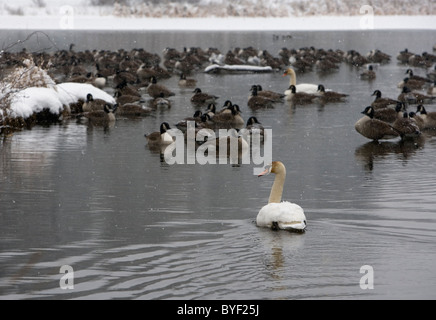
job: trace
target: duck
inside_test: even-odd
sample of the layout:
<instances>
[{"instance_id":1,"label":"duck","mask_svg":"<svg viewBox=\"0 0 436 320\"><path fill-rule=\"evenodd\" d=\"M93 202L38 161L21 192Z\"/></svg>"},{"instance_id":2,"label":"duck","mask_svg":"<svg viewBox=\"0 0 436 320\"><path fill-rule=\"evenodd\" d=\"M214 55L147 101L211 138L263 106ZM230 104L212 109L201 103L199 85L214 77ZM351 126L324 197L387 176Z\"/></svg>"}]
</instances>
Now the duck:
<instances>
[{"instance_id":1,"label":"duck","mask_svg":"<svg viewBox=\"0 0 436 320\"><path fill-rule=\"evenodd\" d=\"M276 175L270 194L268 204L262 207L256 218L256 225L259 227L269 228L273 230L284 230L302 233L305 232L307 225L307 220L303 208L297 204L292 203L285 201L282 202L282 198L286 176L286 169L284 164L280 161L275 161L266 166L265 169L258 177L266 176L272 173Z\"/></svg>"},{"instance_id":2,"label":"duck","mask_svg":"<svg viewBox=\"0 0 436 320\"><path fill-rule=\"evenodd\" d=\"M331 91L327 91L326 93L324 85L320 84L318 87L318 91L320 94L320 98L321 102L325 103L330 102L342 102L350 95L341 93Z\"/></svg>"},{"instance_id":3,"label":"duck","mask_svg":"<svg viewBox=\"0 0 436 320\"><path fill-rule=\"evenodd\" d=\"M296 75L295 71L291 68L289 68L283 73L283 77L288 76L288 75L291 77L289 86L294 85L296 88L296 92L301 92L313 94L316 94L318 90L318 85L314 84L309 84L305 83L301 84L297 84Z\"/></svg>"},{"instance_id":4,"label":"duck","mask_svg":"<svg viewBox=\"0 0 436 320\"><path fill-rule=\"evenodd\" d=\"M360 74L360 79L365 80L372 80L376 79L376 74L372 65L369 65L368 68L368 70L366 70Z\"/></svg>"},{"instance_id":5,"label":"duck","mask_svg":"<svg viewBox=\"0 0 436 320\"><path fill-rule=\"evenodd\" d=\"M296 92L296 86L292 85L291 85L287 91L285 91L286 96L286 100L291 102L295 104L309 104L315 102L313 101L319 97L318 95L317 95L304 92Z\"/></svg>"},{"instance_id":6,"label":"duck","mask_svg":"<svg viewBox=\"0 0 436 320\"><path fill-rule=\"evenodd\" d=\"M149 146L153 147L158 146L166 146L171 144L175 141L172 135L167 132L171 129L169 124L167 122L163 122L160 126L160 131L151 133L152 134L145 134L145 138L146 138L149 145Z\"/></svg>"},{"instance_id":7,"label":"duck","mask_svg":"<svg viewBox=\"0 0 436 320\"><path fill-rule=\"evenodd\" d=\"M203 93L201 89L200 88L196 88L193 92L194 94L191 98L191 103L198 104L205 104L214 103L219 97L207 93Z\"/></svg>"},{"instance_id":8,"label":"duck","mask_svg":"<svg viewBox=\"0 0 436 320\"><path fill-rule=\"evenodd\" d=\"M187 78L185 74L183 73L182 73L178 82L178 85L181 87L195 87L197 83L197 80L192 78Z\"/></svg>"},{"instance_id":9,"label":"duck","mask_svg":"<svg viewBox=\"0 0 436 320\"><path fill-rule=\"evenodd\" d=\"M94 125L108 125L116 121L115 112L117 109L118 105L116 104L113 106L108 103L106 103L103 108L103 110L93 111L85 113L84 116Z\"/></svg>"},{"instance_id":10,"label":"duck","mask_svg":"<svg viewBox=\"0 0 436 320\"><path fill-rule=\"evenodd\" d=\"M376 96L375 100L372 102L371 106L376 109L389 107L389 106L393 105L397 105L398 101L390 98L383 98L382 96L382 92L379 90L375 90L372 96Z\"/></svg>"},{"instance_id":11,"label":"duck","mask_svg":"<svg viewBox=\"0 0 436 320\"><path fill-rule=\"evenodd\" d=\"M82 111L85 112L99 111L103 110L107 102L105 100L99 99L94 99L93 95L90 93L88 93L86 97L86 101L83 103L82 107Z\"/></svg>"},{"instance_id":12,"label":"duck","mask_svg":"<svg viewBox=\"0 0 436 320\"><path fill-rule=\"evenodd\" d=\"M161 97L166 98L173 96L175 96L175 93L170 90L165 86L157 83L157 80L155 76L150 77L150 83L146 90L149 95L153 98L157 98Z\"/></svg>"},{"instance_id":13,"label":"duck","mask_svg":"<svg viewBox=\"0 0 436 320\"><path fill-rule=\"evenodd\" d=\"M258 95L258 91L257 86L253 86L251 89L252 94L249 98L247 103L248 107L249 107L253 109L268 108L272 108L274 107L274 103L275 101L273 99Z\"/></svg>"},{"instance_id":14,"label":"duck","mask_svg":"<svg viewBox=\"0 0 436 320\"><path fill-rule=\"evenodd\" d=\"M423 105L419 105L417 108L417 112L415 113L420 113L420 117L421 117L424 123L424 129L436 129L436 112L432 112L428 113Z\"/></svg>"},{"instance_id":15,"label":"duck","mask_svg":"<svg viewBox=\"0 0 436 320\"><path fill-rule=\"evenodd\" d=\"M400 136L399 132L389 124L383 121L374 118L375 111L373 107L369 106L361 113L365 115L355 123L355 130L363 136L367 138L375 141L382 140L387 140L396 138Z\"/></svg>"},{"instance_id":16,"label":"duck","mask_svg":"<svg viewBox=\"0 0 436 320\"><path fill-rule=\"evenodd\" d=\"M417 137L421 134L420 129L415 120L410 119L408 112L404 112L403 117L399 118L392 124L393 128L394 128L399 132L402 139L409 138Z\"/></svg>"}]
</instances>

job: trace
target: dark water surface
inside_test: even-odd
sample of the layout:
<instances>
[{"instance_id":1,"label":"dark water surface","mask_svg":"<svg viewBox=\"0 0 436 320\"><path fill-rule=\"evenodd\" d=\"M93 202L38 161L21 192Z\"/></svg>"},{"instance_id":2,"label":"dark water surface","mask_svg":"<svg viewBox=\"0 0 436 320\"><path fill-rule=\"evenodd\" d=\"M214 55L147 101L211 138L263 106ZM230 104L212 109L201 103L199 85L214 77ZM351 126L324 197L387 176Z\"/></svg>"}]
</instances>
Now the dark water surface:
<instances>
[{"instance_id":1,"label":"dark water surface","mask_svg":"<svg viewBox=\"0 0 436 320\"><path fill-rule=\"evenodd\" d=\"M435 40L434 33L422 31L374 31L369 32L298 32L290 39L276 41L271 32L259 33L160 33L48 32L52 42L42 36L28 44L30 50L38 50L55 45L62 50L74 42L77 50L92 49L110 49L142 47L151 52L161 53L165 47L213 46L224 52L230 48L252 46L276 54L281 47L296 48L307 46L329 49L356 50L364 54L376 48L393 55L392 63L378 67L376 81L368 82L359 79L360 70L343 63L338 72L323 76L313 72L297 76L297 82L322 83L333 90L351 94L347 103L293 107L285 103L269 110L251 111L246 105L250 86L256 82L271 90L284 91L288 86L289 78L283 78L281 73L233 75L195 74L200 88L220 96L218 105L229 99L241 106L244 120L254 113L264 125L273 130L273 159L284 161L288 172L283 198L303 206L308 220L308 231L302 235L259 229L254 222L259 209L267 202L273 177L259 179L253 175L253 165L168 165L146 147L144 133L156 131L163 120L172 124L194 113L195 109L190 103L191 91L177 87L177 76L163 82L176 92L171 109L157 111L146 118L135 120L119 119L111 129L93 127L71 121L48 127L36 126L0 141L0 299L357 299L436 299L436 276L434 269L436 258L436 182L433 168L436 155L436 134L426 132L419 141L408 143L395 141L373 144L354 131L354 124L361 116L360 112L373 101L372 92L378 88L387 96L396 98L400 92L396 86L404 77L406 66L398 65L395 56L406 47L415 52L431 51ZM74 290L60 289L60 267L69 264L74 270ZM359 285L362 275L360 267L370 265L374 271L374 290L363 290ZM4 44L26 37L28 32L0 32ZM426 74L424 69L415 69L417 74ZM436 105L428 105L427 110L434 111Z\"/></svg>"}]
</instances>

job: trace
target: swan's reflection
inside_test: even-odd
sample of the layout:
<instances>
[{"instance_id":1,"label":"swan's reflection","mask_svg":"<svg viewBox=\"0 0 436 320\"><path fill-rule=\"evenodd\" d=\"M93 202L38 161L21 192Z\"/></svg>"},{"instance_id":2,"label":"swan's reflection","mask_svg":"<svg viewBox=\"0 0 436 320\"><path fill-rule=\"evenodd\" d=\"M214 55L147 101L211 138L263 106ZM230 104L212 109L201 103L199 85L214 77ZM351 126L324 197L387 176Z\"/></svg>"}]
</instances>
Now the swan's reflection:
<instances>
[{"instance_id":1,"label":"swan's reflection","mask_svg":"<svg viewBox=\"0 0 436 320\"><path fill-rule=\"evenodd\" d=\"M266 255L265 262L266 269L268 270L272 279L277 280L282 280L286 278L291 264L289 260L293 260L304 245L305 234L299 234L290 232L283 230L277 231L273 231L269 229L265 229L259 228L259 234L261 242L263 243L265 252L270 253ZM274 289L278 291L290 289L287 287L278 287Z\"/></svg>"},{"instance_id":2,"label":"swan's reflection","mask_svg":"<svg viewBox=\"0 0 436 320\"><path fill-rule=\"evenodd\" d=\"M388 156L393 154L400 155L404 160L408 160L420 150L424 147L426 139L424 135L422 135L419 137L414 139L410 139L402 140L396 142L386 141L381 142L373 141L367 143L357 148L355 152L355 156L358 161L364 164L364 168L368 171L372 171L374 168L374 164L375 160L384 158Z\"/></svg>"}]
</instances>

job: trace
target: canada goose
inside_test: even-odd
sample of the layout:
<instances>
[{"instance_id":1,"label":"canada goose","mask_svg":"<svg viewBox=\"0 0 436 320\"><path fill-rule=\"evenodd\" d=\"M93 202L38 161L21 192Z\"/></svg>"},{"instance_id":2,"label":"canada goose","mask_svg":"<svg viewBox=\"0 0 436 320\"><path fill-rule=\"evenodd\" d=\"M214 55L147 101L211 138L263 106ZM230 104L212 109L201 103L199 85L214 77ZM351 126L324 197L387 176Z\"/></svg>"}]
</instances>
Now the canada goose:
<instances>
[{"instance_id":1,"label":"canada goose","mask_svg":"<svg viewBox=\"0 0 436 320\"><path fill-rule=\"evenodd\" d=\"M163 97L163 94L161 94L161 96L154 99L150 101L151 107L156 109L157 108L171 108L172 104L170 100Z\"/></svg>"},{"instance_id":2,"label":"canada goose","mask_svg":"<svg viewBox=\"0 0 436 320\"><path fill-rule=\"evenodd\" d=\"M384 140L396 138L401 134L389 124L383 121L374 118L374 113L375 111L373 107L369 106L361 113L365 115L355 123L355 130L363 136L369 139L377 141L380 140Z\"/></svg>"},{"instance_id":3,"label":"canada goose","mask_svg":"<svg viewBox=\"0 0 436 320\"><path fill-rule=\"evenodd\" d=\"M403 114L406 110L404 103L398 102L395 108L395 109L389 107L377 109L374 108L374 119L377 119L386 122L390 124L394 123L397 119L401 119L403 116Z\"/></svg>"},{"instance_id":4,"label":"canada goose","mask_svg":"<svg viewBox=\"0 0 436 320\"><path fill-rule=\"evenodd\" d=\"M231 112L230 113L224 112L219 113L215 115L212 119L212 120L216 125L219 128L238 128L238 129L242 128L245 124L245 122L241 116L241 112L239 106L235 104L229 107L228 107Z\"/></svg>"},{"instance_id":5,"label":"canada goose","mask_svg":"<svg viewBox=\"0 0 436 320\"><path fill-rule=\"evenodd\" d=\"M410 77L407 77L411 80L415 80L420 82L431 83L432 81L432 80L426 77L422 77L420 76L414 75L414 73L412 69L407 69L405 74L406 74Z\"/></svg>"},{"instance_id":6,"label":"canada goose","mask_svg":"<svg viewBox=\"0 0 436 320\"><path fill-rule=\"evenodd\" d=\"M261 85L253 85L251 88L251 92L255 86L257 90L257 95L260 96L268 98L274 101L275 102L283 102L283 100L285 97L285 95L284 94L268 90L264 91Z\"/></svg>"},{"instance_id":7,"label":"canada goose","mask_svg":"<svg viewBox=\"0 0 436 320\"><path fill-rule=\"evenodd\" d=\"M360 74L360 79L365 80L374 80L376 78L376 74L372 65L369 65L368 68L368 70L366 70Z\"/></svg>"},{"instance_id":8,"label":"canada goose","mask_svg":"<svg viewBox=\"0 0 436 320\"><path fill-rule=\"evenodd\" d=\"M372 102L371 106L376 109L381 108L385 108L391 105L397 105L398 101L393 99L387 98L382 98L382 92L379 90L375 90L372 96L376 96L375 100Z\"/></svg>"},{"instance_id":9,"label":"canada goose","mask_svg":"<svg viewBox=\"0 0 436 320\"><path fill-rule=\"evenodd\" d=\"M197 80L192 78L187 78L185 74L183 72L180 76L180 81L179 79L178 85L182 87L195 87L197 83Z\"/></svg>"},{"instance_id":10,"label":"canada goose","mask_svg":"<svg viewBox=\"0 0 436 320\"><path fill-rule=\"evenodd\" d=\"M412 92L406 85L402 90L402 93L398 96L398 100L404 103L417 104L432 103L435 98L436 100L436 97L428 96L416 92Z\"/></svg>"},{"instance_id":11,"label":"canada goose","mask_svg":"<svg viewBox=\"0 0 436 320\"><path fill-rule=\"evenodd\" d=\"M409 52L407 48L406 49L400 52L397 56L397 60L401 61L399 62L402 63L408 63L409 59L412 55L414 55L413 53Z\"/></svg>"},{"instance_id":12,"label":"canada goose","mask_svg":"<svg viewBox=\"0 0 436 320\"><path fill-rule=\"evenodd\" d=\"M212 95L211 95L207 93L203 93L200 88L196 88L193 92L194 94L191 98L191 102L195 104L201 104L214 103L219 97Z\"/></svg>"},{"instance_id":13,"label":"canada goose","mask_svg":"<svg viewBox=\"0 0 436 320\"><path fill-rule=\"evenodd\" d=\"M265 171L260 174L259 177L265 176L274 173L276 176L271 191L268 203L259 212L256 219L256 223L258 227L264 227L276 230L280 229L297 232L304 232L307 224L307 220L303 210L299 205L288 202L282 202L282 198L285 180L286 178L286 169L283 163L279 161L276 161L265 167Z\"/></svg>"},{"instance_id":14,"label":"canada goose","mask_svg":"<svg viewBox=\"0 0 436 320\"><path fill-rule=\"evenodd\" d=\"M428 88L427 93L428 94L432 96L436 96L436 81L435 81L432 86Z\"/></svg>"},{"instance_id":15,"label":"canada goose","mask_svg":"<svg viewBox=\"0 0 436 320\"><path fill-rule=\"evenodd\" d=\"M248 119L245 130L247 130L249 134L252 134L254 130L259 132L261 137L263 138L265 133L264 127L262 125L258 120L256 117L253 116Z\"/></svg>"},{"instance_id":16,"label":"canada goose","mask_svg":"<svg viewBox=\"0 0 436 320\"><path fill-rule=\"evenodd\" d=\"M169 78L171 76L168 71L167 71L163 69L158 66L151 66L148 64L143 63L137 70L136 73L138 80L139 80L143 83L147 83L150 81L151 77L155 77L157 79Z\"/></svg>"},{"instance_id":17,"label":"canada goose","mask_svg":"<svg viewBox=\"0 0 436 320\"><path fill-rule=\"evenodd\" d=\"M296 92L302 92L316 94L318 90L318 85L314 84L307 84L305 83L301 84L297 84L296 75L295 71L291 68L289 68L284 72L283 77L284 77L289 75L291 77L289 85L294 85L296 88Z\"/></svg>"},{"instance_id":18,"label":"canada goose","mask_svg":"<svg viewBox=\"0 0 436 320\"><path fill-rule=\"evenodd\" d=\"M413 90L420 90L425 86L426 82L418 80L416 80L408 78L404 78L400 83L398 83L397 87L402 89L405 85L406 86Z\"/></svg>"},{"instance_id":19,"label":"canada goose","mask_svg":"<svg viewBox=\"0 0 436 320\"><path fill-rule=\"evenodd\" d=\"M172 135L167 132L171 129L168 123L167 122L163 122L160 127L160 131L158 132L154 132L145 136L149 145L149 146L153 147L158 146L163 146L171 144L175 141Z\"/></svg>"},{"instance_id":20,"label":"canada goose","mask_svg":"<svg viewBox=\"0 0 436 320\"><path fill-rule=\"evenodd\" d=\"M416 121L409 118L409 114L406 112L404 112L403 117L399 118L392 124L393 128L399 132L402 139L412 137L416 137L420 135L420 131L419 127L416 122Z\"/></svg>"},{"instance_id":21,"label":"canada goose","mask_svg":"<svg viewBox=\"0 0 436 320\"><path fill-rule=\"evenodd\" d=\"M436 112L432 112L428 113L423 105L419 105L417 108L417 112L415 113L420 113L420 116L424 122L424 129L436 129Z\"/></svg>"},{"instance_id":22,"label":"canada goose","mask_svg":"<svg viewBox=\"0 0 436 320\"><path fill-rule=\"evenodd\" d=\"M251 90L252 94L249 99L247 103L249 107L253 109L266 108L273 108L274 106L274 100L263 96L258 95L258 90L256 86L253 86Z\"/></svg>"},{"instance_id":23,"label":"canada goose","mask_svg":"<svg viewBox=\"0 0 436 320\"><path fill-rule=\"evenodd\" d=\"M315 64L316 69L320 72L325 72L325 73L333 71L337 71L339 68L339 67L336 63L331 61L331 60L324 57L323 57L319 59L318 59Z\"/></svg>"},{"instance_id":24,"label":"canada goose","mask_svg":"<svg viewBox=\"0 0 436 320\"><path fill-rule=\"evenodd\" d=\"M214 103L210 103L208 106L207 111L206 109L205 114L210 115L208 116L212 119L215 116L216 112L216 105ZM231 103L230 104L231 106Z\"/></svg>"},{"instance_id":25,"label":"canada goose","mask_svg":"<svg viewBox=\"0 0 436 320\"><path fill-rule=\"evenodd\" d=\"M118 95L125 95L132 96L141 97L141 94L140 94L138 89L135 87L131 85L127 84L127 82L123 81L123 82L119 84L114 88L119 91L120 94Z\"/></svg>"},{"instance_id":26,"label":"canada goose","mask_svg":"<svg viewBox=\"0 0 436 320\"><path fill-rule=\"evenodd\" d=\"M320 94L320 100L325 103L328 102L343 102L349 95L331 91L326 92L325 89L324 85L320 84L318 87L318 91Z\"/></svg>"},{"instance_id":27,"label":"canada goose","mask_svg":"<svg viewBox=\"0 0 436 320\"><path fill-rule=\"evenodd\" d=\"M419 115L414 112L410 112L409 114L409 118L414 121L418 126L421 131L424 129L425 129L425 123L423 118Z\"/></svg>"},{"instance_id":28,"label":"canada goose","mask_svg":"<svg viewBox=\"0 0 436 320\"><path fill-rule=\"evenodd\" d=\"M380 51L381 50L375 49L377 50L372 50L367 54L367 58L373 63L381 63L379 64L389 63L391 59L391 56L387 54Z\"/></svg>"},{"instance_id":29,"label":"canada goose","mask_svg":"<svg viewBox=\"0 0 436 320\"><path fill-rule=\"evenodd\" d=\"M427 72L427 77L431 80L436 81L436 65L435 65L433 70L428 73Z\"/></svg>"},{"instance_id":30,"label":"canada goose","mask_svg":"<svg viewBox=\"0 0 436 320\"><path fill-rule=\"evenodd\" d=\"M125 82L129 84L133 84L137 83L137 76L130 73L131 72L125 71L117 70L114 77L113 82L113 83L115 87L124 82Z\"/></svg>"},{"instance_id":31,"label":"canada goose","mask_svg":"<svg viewBox=\"0 0 436 320\"><path fill-rule=\"evenodd\" d=\"M296 87L292 84L287 91L285 91L287 101L290 101L295 104L306 104L313 103L316 98L318 98L318 96L314 94L311 94L303 92L296 92Z\"/></svg>"},{"instance_id":32,"label":"canada goose","mask_svg":"<svg viewBox=\"0 0 436 320\"><path fill-rule=\"evenodd\" d=\"M140 96L134 95L125 95L119 90L117 90L114 95L114 96L116 100L119 105L123 105L129 103L136 103L143 102Z\"/></svg>"},{"instance_id":33,"label":"canada goose","mask_svg":"<svg viewBox=\"0 0 436 320\"><path fill-rule=\"evenodd\" d=\"M249 151L249 146L247 142L243 136L237 134L237 132L235 129L231 129L228 136L221 136L217 138L212 140L208 140L204 143L202 145L203 150L207 150L212 152L218 157L227 157L229 158L233 156L237 156L239 158L244 154ZM238 150L232 150L236 146ZM223 150L226 154L221 154ZM226 146L225 150L223 146ZM215 147L215 149L212 148Z\"/></svg>"},{"instance_id":34,"label":"canada goose","mask_svg":"<svg viewBox=\"0 0 436 320\"><path fill-rule=\"evenodd\" d=\"M149 95L153 98L157 98L161 97L166 98L173 96L175 96L175 93L171 91L166 87L163 85L157 84L156 76L155 78L154 76L150 78L150 83L146 90Z\"/></svg>"},{"instance_id":35,"label":"canada goose","mask_svg":"<svg viewBox=\"0 0 436 320\"><path fill-rule=\"evenodd\" d=\"M191 121L198 123L200 123L203 115L201 111L199 110L197 110L192 117L188 117L183 120L178 122L176 125L176 127L182 130L185 130L187 127L187 123Z\"/></svg>"},{"instance_id":36,"label":"canada goose","mask_svg":"<svg viewBox=\"0 0 436 320\"><path fill-rule=\"evenodd\" d=\"M94 78L92 84L96 87L100 89L104 89L106 87L107 83L107 78L102 75L98 73L97 73Z\"/></svg>"},{"instance_id":37,"label":"canada goose","mask_svg":"<svg viewBox=\"0 0 436 320\"><path fill-rule=\"evenodd\" d=\"M110 104L106 103L103 108L103 110L93 111L88 112L83 115L93 124L96 125L107 125L111 123L115 122L116 118L114 113L117 109L118 105L111 106Z\"/></svg>"},{"instance_id":38,"label":"canada goose","mask_svg":"<svg viewBox=\"0 0 436 320\"><path fill-rule=\"evenodd\" d=\"M94 99L92 94L90 92L87 96L86 100L83 104L82 107L82 111L85 112L98 111L102 111L104 108L107 102L105 100L99 99Z\"/></svg>"},{"instance_id":39,"label":"canada goose","mask_svg":"<svg viewBox=\"0 0 436 320\"><path fill-rule=\"evenodd\" d=\"M139 104L128 103L123 105L118 106L117 112L117 116L134 117L138 117L145 116L149 115L152 110Z\"/></svg>"}]
</instances>

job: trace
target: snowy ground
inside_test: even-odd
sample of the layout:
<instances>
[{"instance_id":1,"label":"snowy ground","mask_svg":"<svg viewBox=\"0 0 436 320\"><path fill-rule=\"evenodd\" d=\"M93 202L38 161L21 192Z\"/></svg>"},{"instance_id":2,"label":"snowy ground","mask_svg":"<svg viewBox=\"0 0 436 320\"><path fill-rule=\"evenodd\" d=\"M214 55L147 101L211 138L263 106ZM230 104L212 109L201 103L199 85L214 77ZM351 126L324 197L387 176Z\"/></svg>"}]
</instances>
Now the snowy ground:
<instances>
[{"instance_id":1,"label":"snowy ground","mask_svg":"<svg viewBox=\"0 0 436 320\"><path fill-rule=\"evenodd\" d=\"M241 31L248 30L261 30L265 31L278 30L288 31L307 30L356 30L373 29L377 30L388 29L411 29L432 30L436 29L436 16L375 16L371 21L365 17L353 16L349 17L337 16L273 18L119 18L111 16L105 16L97 18L93 16L77 16L67 21L59 17L53 16L42 17L0 16L0 29L50 30L151 30L198 30L202 31L227 30Z\"/></svg>"}]
</instances>

